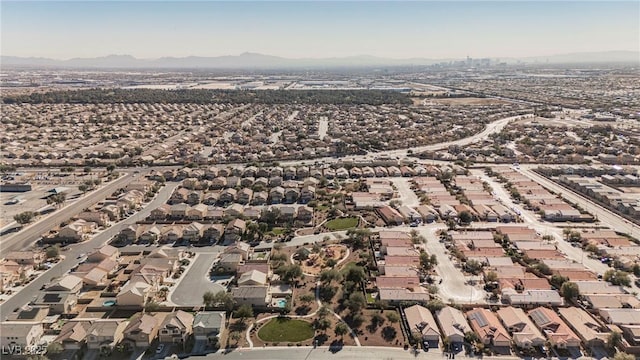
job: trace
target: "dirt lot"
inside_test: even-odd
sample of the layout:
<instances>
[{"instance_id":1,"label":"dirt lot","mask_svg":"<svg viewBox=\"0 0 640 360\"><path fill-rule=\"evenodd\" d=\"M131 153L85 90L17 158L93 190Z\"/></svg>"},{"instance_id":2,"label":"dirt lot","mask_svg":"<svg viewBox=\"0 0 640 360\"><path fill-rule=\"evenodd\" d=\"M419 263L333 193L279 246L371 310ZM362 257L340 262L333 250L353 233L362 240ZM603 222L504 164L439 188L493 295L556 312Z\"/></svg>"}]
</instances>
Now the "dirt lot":
<instances>
[{"instance_id":1,"label":"dirt lot","mask_svg":"<svg viewBox=\"0 0 640 360\"><path fill-rule=\"evenodd\" d=\"M380 310L368 310L363 310L363 315L365 319L363 325L359 330L359 340L363 346L386 346L403 347L406 341L404 337L399 323L391 323L386 317L387 313L398 312L394 310L385 310L381 314ZM381 324L375 324L372 320L374 314L380 314L385 321Z\"/></svg>"}]
</instances>

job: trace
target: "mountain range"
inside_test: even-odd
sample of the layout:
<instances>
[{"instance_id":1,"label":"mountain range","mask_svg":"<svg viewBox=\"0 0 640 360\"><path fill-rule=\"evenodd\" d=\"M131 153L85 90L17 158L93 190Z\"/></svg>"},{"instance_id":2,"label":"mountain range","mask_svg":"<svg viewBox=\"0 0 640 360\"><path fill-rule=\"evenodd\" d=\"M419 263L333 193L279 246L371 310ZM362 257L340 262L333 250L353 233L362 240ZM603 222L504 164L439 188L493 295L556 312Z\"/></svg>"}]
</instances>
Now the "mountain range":
<instances>
[{"instance_id":1,"label":"mountain range","mask_svg":"<svg viewBox=\"0 0 640 360\"><path fill-rule=\"evenodd\" d=\"M229 55L225 56L207 57L192 56L184 57L165 57L154 59L139 59L129 55L113 55L91 58L74 58L66 60L60 60L38 57L28 57L0 56L0 63L4 66L78 68L187 68L251 69L320 68L345 67L354 67L432 65L438 63L446 63L462 59L434 59L420 58L398 59L385 58L366 55L346 57L324 58L301 58L295 59L247 52L236 56ZM518 62L531 63L588 63L617 62L640 63L640 52L630 51L608 51L606 52L589 52L518 58L501 58L500 61L510 63Z\"/></svg>"}]
</instances>

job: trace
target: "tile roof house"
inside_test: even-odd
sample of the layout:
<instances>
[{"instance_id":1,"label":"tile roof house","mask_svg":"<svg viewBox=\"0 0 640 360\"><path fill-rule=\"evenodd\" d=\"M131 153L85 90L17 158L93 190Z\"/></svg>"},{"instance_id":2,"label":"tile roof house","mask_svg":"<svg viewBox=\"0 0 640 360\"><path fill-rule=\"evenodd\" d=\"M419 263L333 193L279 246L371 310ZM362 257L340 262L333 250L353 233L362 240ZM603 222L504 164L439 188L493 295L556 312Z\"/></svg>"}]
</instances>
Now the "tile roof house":
<instances>
[{"instance_id":1,"label":"tile roof house","mask_svg":"<svg viewBox=\"0 0 640 360\"><path fill-rule=\"evenodd\" d=\"M245 304L254 306L259 307L263 307L270 303L270 297L268 293L268 286L242 286L238 287L232 288L231 293L233 297L237 304L241 305Z\"/></svg>"},{"instance_id":2,"label":"tile roof house","mask_svg":"<svg viewBox=\"0 0 640 360\"><path fill-rule=\"evenodd\" d=\"M440 331L432 314L427 308L419 305L412 305L414 306L408 307L403 310L411 333L417 333L425 341L433 342L437 344L440 339Z\"/></svg>"},{"instance_id":3,"label":"tile roof house","mask_svg":"<svg viewBox=\"0 0 640 360\"><path fill-rule=\"evenodd\" d=\"M169 314L162 322L159 329L159 338L160 342L171 343L181 343L185 342L192 332L194 316L182 310L178 310Z\"/></svg>"},{"instance_id":4,"label":"tile roof house","mask_svg":"<svg viewBox=\"0 0 640 360\"><path fill-rule=\"evenodd\" d=\"M473 331L470 327L464 314L459 309L448 306L436 312L436 317L441 328L443 337L453 344L456 343L460 343L464 342L465 333Z\"/></svg>"},{"instance_id":5,"label":"tile roof house","mask_svg":"<svg viewBox=\"0 0 640 360\"><path fill-rule=\"evenodd\" d=\"M124 341L130 342L134 347L147 348L156 338L159 328L160 323L157 317L149 314L138 313L130 319L128 326L124 329Z\"/></svg>"},{"instance_id":6,"label":"tile roof house","mask_svg":"<svg viewBox=\"0 0 640 360\"><path fill-rule=\"evenodd\" d=\"M56 343L60 343L65 350L77 350L82 348L86 342L86 338L89 330L92 324L92 322L88 320L82 321L77 321L73 320L75 321L70 321L64 324L55 340Z\"/></svg>"},{"instance_id":7,"label":"tile roof house","mask_svg":"<svg viewBox=\"0 0 640 360\"><path fill-rule=\"evenodd\" d=\"M92 350L99 349L113 349L122 341L124 334L124 330L128 324L128 321L123 319L99 319L94 321L88 330L86 339L87 347Z\"/></svg>"},{"instance_id":8,"label":"tile roof house","mask_svg":"<svg viewBox=\"0 0 640 360\"><path fill-rule=\"evenodd\" d=\"M193 332L196 340L206 340L210 342L217 342L219 337L223 334L225 328L226 312L200 312L195 315L193 322Z\"/></svg>"},{"instance_id":9,"label":"tile roof house","mask_svg":"<svg viewBox=\"0 0 640 360\"><path fill-rule=\"evenodd\" d=\"M599 346L605 346L607 342L609 334L609 330L584 310L574 307L569 307L567 308L559 308L558 311L561 317L566 323L580 338L584 346L590 347Z\"/></svg>"},{"instance_id":10,"label":"tile roof house","mask_svg":"<svg viewBox=\"0 0 640 360\"><path fill-rule=\"evenodd\" d=\"M482 308L476 308L466 313L468 319L474 331L485 345L492 345L498 347L509 347L511 343L511 338L496 316L490 310Z\"/></svg>"},{"instance_id":11,"label":"tile roof house","mask_svg":"<svg viewBox=\"0 0 640 360\"><path fill-rule=\"evenodd\" d=\"M7 355L21 355L19 354L6 353L11 349L15 349L18 352L17 346L23 349L33 349L40 342L41 338L44 334L44 330L42 324L38 322L10 322L6 321L1 323L0 324L0 345L2 348L3 357L11 358L12 357Z\"/></svg>"},{"instance_id":12,"label":"tile roof house","mask_svg":"<svg viewBox=\"0 0 640 360\"><path fill-rule=\"evenodd\" d=\"M539 307L529 311L528 314L538 328L542 330L552 345L559 348L578 347L580 346L581 340L558 315L556 312L549 308L543 307Z\"/></svg>"},{"instance_id":13,"label":"tile roof house","mask_svg":"<svg viewBox=\"0 0 640 360\"><path fill-rule=\"evenodd\" d=\"M543 345L546 339L531 321L522 309L509 306L501 308L496 312L498 316L509 332L511 333L514 344L521 348L530 348Z\"/></svg>"},{"instance_id":14,"label":"tile roof house","mask_svg":"<svg viewBox=\"0 0 640 360\"><path fill-rule=\"evenodd\" d=\"M119 306L131 306L142 307L146 304L147 300L151 295L154 289L153 285L146 282L142 281L129 280L120 290L116 296L116 301Z\"/></svg>"}]
</instances>

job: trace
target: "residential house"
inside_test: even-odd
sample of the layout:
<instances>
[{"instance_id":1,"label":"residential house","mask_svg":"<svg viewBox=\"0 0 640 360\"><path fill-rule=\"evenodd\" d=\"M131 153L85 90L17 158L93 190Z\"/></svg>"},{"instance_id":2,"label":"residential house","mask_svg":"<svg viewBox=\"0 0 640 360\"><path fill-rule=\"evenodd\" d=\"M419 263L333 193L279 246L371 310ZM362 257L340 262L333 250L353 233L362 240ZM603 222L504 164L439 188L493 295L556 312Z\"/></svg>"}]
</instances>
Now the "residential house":
<instances>
[{"instance_id":1,"label":"residential house","mask_svg":"<svg viewBox=\"0 0 640 360\"><path fill-rule=\"evenodd\" d=\"M86 341L88 349L95 350L101 350L105 349L112 350L123 340L124 335L124 331L128 324L128 321L123 319L97 319L92 324L87 333Z\"/></svg>"},{"instance_id":2,"label":"residential house","mask_svg":"<svg viewBox=\"0 0 640 360\"><path fill-rule=\"evenodd\" d=\"M276 186L269 191L270 203L273 204L277 204L282 203L285 197L285 189L279 186Z\"/></svg>"},{"instance_id":3,"label":"residential house","mask_svg":"<svg viewBox=\"0 0 640 360\"><path fill-rule=\"evenodd\" d=\"M233 288L232 289L231 294L237 305L250 305L256 307L265 307L270 301L270 297L268 294L268 286L242 286Z\"/></svg>"},{"instance_id":4,"label":"residential house","mask_svg":"<svg viewBox=\"0 0 640 360\"><path fill-rule=\"evenodd\" d=\"M436 317L442 331L443 338L452 344L460 344L464 342L465 334L472 331L472 330L467 321L464 314L459 310L452 307L448 306L436 312Z\"/></svg>"},{"instance_id":5,"label":"residential house","mask_svg":"<svg viewBox=\"0 0 640 360\"><path fill-rule=\"evenodd\" d=\"M182 310L178 310L169 314L160 325L159 332L159 341L163 343L184 343L192 333L194 316Z\"/></svg>"},{"instance_id":6,"label":"residential house","mask_svg":"<svg viewBox=\"0 0 640 360\"><path fill-rule=\"evenodd\" d=\"M225 328L226 312L200 312L195 315L193 322L193 333L196 340L207 341L210 343L218 343L220 337L223 333Z\"/></svg>"},{"instance_id":7,"label":"residential house","mask_svg":"<svg viewBox=\"0 0 640 360\"><path fill-rule=\"evenodd\" d=\"M239 286L263 286L267 284L267 274L263 272L256 270L250 270L250 271L243 273L239 278L237 282Z\"/></svg>"},{"instance_id":8,"label":"residential house","mask_svg":"<svg viewBox=\"0 0 640 360\"><path fill-rule=\"evenodd\" d=\"M225 229L224 235L225 243L229 244L235 241L239 240L244 233L246 229L246 224L244 220L239 219L235 219L228 223Z\"/></svg>"},{"instance_id":9,"label":"residential house","mask_svg":"<svg viewBox=\"0 0 640 360\"><path fill-rule=\"evenodd\" d=\"M71 274L63 277L52 284L46 287L46 291L53 292L66 292L76 294L78 294L82 288L83 284L82 278Z\"/></svg>"},{"instance_id":10,"label":"residential house","mask_svg":"<svg viewBox=\"0 0 640 360\"><path fill-rule=\"evenodd\" d=\"M159 329L160 322L159 322L157 317L152 315L141 313L136 313L130 320L128 325L124 331L124 341L131 343L133 347L144 348L148 348L157 336Z\"/></svg>"},{"instance_id":11,"label":"residential house","mask_svg":"<svg viewBox=\"0 0 640 360\"><path fill-rule=\"evenodd\" d=\"M43 292L38 294L35 299L31 302L32 305L39 306L46 306L50 308L50 314L64 314L71 313L72 309L76 306L77 302L77 296L74 294L66 292Z\"/></svg>"},{"instance_id":12,"label":"residential house","mask_svg":"<svg viewBox=\"0 0 640 360\"><path fill-rule=\"evenodd\" d=\"M515 345L520 348L530 348L544 345L545 339L542 334L530 320L522 309L510 306L501 308L497 311L497 315L510 333Z\"/></svg>"},{"instance_id":13,"label":"residential house","mask_svg":"<svg viewBox=\"0 0 640 360\"><path fill-rule=\"evenodd\" d=\"M239 254L243 257L241 259L245 261L249 259L249 255L251 252L251 247L248 243L241 241L239 241L232 245L225 248L223 252L225 254Z\"/></svg>"},{"instance_id":14,"label":"residential house","mask_svg":"<svg viewBox=\"0 0 640 360\"><path fill-rule=\"evenodd\" d=\"M153 285L145 281L129 280L120 290L116 296L116 303L120 306L133 306L143 308L154 289Z\"/></svg>"},{"instance_id":15,"label":"residential house","mask_svg":"<svg viewBox=\"0 0 640 360\"><path fill-rule=\"evenodd\" d=\"M511 343L511 338L494 313L492 313L489 309L481 308L476 308L466 313L467 317L472 328L479 338L482 343L486 345L492 345L496 347L509 347Z\"/></svg>"},{"instance_id":16,"label":"residential house","mask_svg":"<svg viewBox=\"0 0 640 360\"><path fill-rule=\"evenodd\" d=\"M108 223L109 219L109 217L105 212L97 211L84 211L77 215L76 218L89 222L93 222L99 225L100 226L104 226Z\"/></svg>"},{"instance_id":17,"label":"residential house","mask_svg":"<svg viewBox=\"0 0 640 360\"><path fill-rule=\"evenodd\" d=\"M584 346L589 347L601 347L606 345L609 334L609 330L584 310L576 307L570 307L566 308L559 308L558 312L560 316L566 323L580 338Z\"/></svg>"},{"instance_id":18,"label":"residential house","mask_svg":"<svg viewBox=\"0 0 640 360\"><path fill-rule=\"evenodd\" d=\"M38 322L20 322L7 321L0 323L0 345L2 348L3 357L7 355L20 355L20 351L18 348L25 350L28 349L35 349L38 344L39 344L44 333L43 325ZM12 354L12 349L16 349L16 353ZM11 356L6 357L11 359Z\"/></svg>"},{"instance_id":19,"label":"residential house","mask_svg":"<svg viewBox=\"0 0 640 360\"><path fill-rule=\"evenodd\" d=\"M20 265L29 265L36 266L41 264L45 259L45 252L34 250L36 251L13 251L4 256L4 259L8 261L12 261Z\"/></svg>"},{"instance_id":20,"label":"residential house","mask_svg":"<svg viewBox=\"0 0 640 360\"><path fill-rule=\"evenodd\" d=\"M241 254L236 253L227 254L222 256L220 260L219 265L227 272L236 272L238 268L241 264L243 262L243 258Z\"/></svg>"},{"instance_id":21,"label":"residential house","mask_svg":"<svg viewBox=\"0 0 640 360\"><path fill-rule=\"evenodd\" d=\"M85 320L78 321L74 320L64 323L64 324L54 342L61 344L65 350L79 350L86 344L86 340L88 333L93 321Z\"/></svg>"},{"instance_id":22,"label":"residential house","mask_svg":"<svg viewBox=\"0 0 640 360\"><path fill-rule=\"evenodd\" d=\"M408 307L403 310L410 330L412 334L417 334L421 337L423 341L427 341L432 344L438 345L440 338L440 331L433 316L429 310L429 309L419 305L415 305Z\"/></svg>"},{"instance_id":23,"label":"residential house","mask_svg":"<svg viewBox=\"0 0 640 360\"><path fill-rule=\"evenodd\" d=\"M87 260L88 262L97 263L101 262L106 259L110 259L117 262L120 254L118 249L110 245L104 245L92 253L88 255Z\"/></svg>"},{"instance_id":24,"label":"residential house","mask_svg":"<svg viewBox=\"0 0 640 360\"><path fill-rule=\"evenodd\" d=\"M545 307L539 307L530 311L527 313L539 329L541 329L548 339L552 346L559 348L565 348L580 347L581 340L558 315L556 312L549 308Z\"/></svg>"},{"instance_id":25,"label":"residential house","mask_svg":"<svg viewBox=\"0 0 640 360\"><path fill-rule=\"evenodd\" d=\"M238 192L237 197L237 202L241 204L245 204L245 205L250 203L253 197L253 190L249 188L243 188Z\"/></svg>"}]
</instances>

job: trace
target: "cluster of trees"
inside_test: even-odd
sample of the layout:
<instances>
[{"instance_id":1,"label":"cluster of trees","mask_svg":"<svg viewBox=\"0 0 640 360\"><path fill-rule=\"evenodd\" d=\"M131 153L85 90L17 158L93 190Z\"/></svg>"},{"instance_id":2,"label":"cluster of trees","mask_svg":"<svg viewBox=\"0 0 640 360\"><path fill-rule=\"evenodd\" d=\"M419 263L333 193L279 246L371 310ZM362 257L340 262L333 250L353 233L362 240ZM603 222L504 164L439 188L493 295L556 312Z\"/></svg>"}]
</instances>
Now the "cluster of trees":
<instances>
[{"instance_id":1,"label":"cluster of trees","mask_svg":"<svg viewBox=\"0 0 640 360\"><path fill-rule=\"evenodd\" d=\"M223 291L215 293L208 291L203 294L203 300L205 307L221 307L228 311L232 311L235 305L235 302L231 294Z\"/></svg>"},{"instance_id":2,"label":"cluster of trees","mask_svg":"<svg viewBox=\"0 0 640 360\"><path fill-rule=\"evenodd\" d=\"M21 213L17 214L13 217L16 222L21 225L24 225L29 223L35 218L36 214L35 212L30 211L26 211Z\"/></svg>"},{"instance_id":3,"label":"cluster of trees","mask_svg":"<svg viewBox=\"0 0 640 360\"><path fill-rule=\"evenodd\" d=\"M261 90L257 91L241 90L217 90L195 89L165 90L153 89L85 89L87 90L61 91L52 91L44 93L34 93L27 95L7 95L1 98L4 104L22 103L67 103L88 104L111 103L194 103L198 104L217 103L243 104L248 103L275 104L365 104L371 105L394 104L411 104L411 100L407 95L392 91L374 90L336 90L332 91L314 90Z\"/></svg>"}]
</instances>

